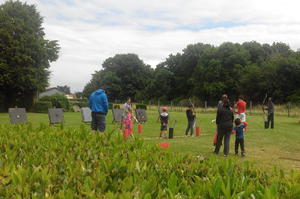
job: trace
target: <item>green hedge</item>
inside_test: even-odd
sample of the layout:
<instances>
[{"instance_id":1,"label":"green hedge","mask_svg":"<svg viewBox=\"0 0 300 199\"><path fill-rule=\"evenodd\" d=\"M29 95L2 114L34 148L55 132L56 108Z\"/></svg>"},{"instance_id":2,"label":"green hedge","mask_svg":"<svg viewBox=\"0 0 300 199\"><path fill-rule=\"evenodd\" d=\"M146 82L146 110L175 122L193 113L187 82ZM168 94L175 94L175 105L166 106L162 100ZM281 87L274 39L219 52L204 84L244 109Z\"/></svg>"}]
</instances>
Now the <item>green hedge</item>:
<instances>
[{"instance_id":1,"label":"green hedge","mask_svg":"<svg viewBox=\"0 0 300 199\"><path fill-rule=\"evenodd\" d=\"M147 110L147 105L145 104L136 104L136 109L142 109Z\"/></svg>"},{"instance_id":2,"label":"green hedge","mask_svg":"<svg viewBox=\"0 0 300 199\"><path fill-rule=\"evenodd\" d=\"M119 104L114 104L113 107L115 109L120 109L121 108Z\"/></svg>"},{"instance_id":3,"label":"green hedge","mask_svg":"<svg viewBox=\"0 0 300 199\"><path fill-rule=\"evenodd\" d=\"M55 94L50 96L45 96L39 99L39 101L49 101L51 102L53 107L59 108L63 108L65 112L70 110L70 104L67 98L66 97L66 96L59 94Z\"/></svg>"},{"instance_id":4,"label":"green hedge","mask_svg":"<svg viewBox=\"0 0 300 199\"><path fill-rule=\"evenodd\" d=\"M52 108L52 103L49 101L39 101L35 103L34 106L34 111L40 113L47 113L49 108Z\"/></svg>"},{"instance_id":5,"label":"green hedge","mask_svg":"<svg viewBox=\"0 0 300 199\"><path fill-rule=\"evenodd\" d=\"M80 128L50 128L45 124L35 127L29 124L24 126L12 125L0 125L0 134L1 140L0 155L1 165L0 174L1 178L0 185L0 198L120 198L124 199L137 198L145 199L156 198L183 199L194 198L217 199L221 198L225 199L244 199L248 198L263 199L300 199L300 173L296 171L290 172L279 169L258 168L246 160L237 160L233 158L217 158L213 156L206 158L163 151L152 142L145 142L136 136L129 138L129 141L124 141L121 135L115 132L106 132L103 136L99 134L92 135L88 126L81 125ZM177 143L171 142L170 148L175 148Z\"/></svg>"}]
</instances>

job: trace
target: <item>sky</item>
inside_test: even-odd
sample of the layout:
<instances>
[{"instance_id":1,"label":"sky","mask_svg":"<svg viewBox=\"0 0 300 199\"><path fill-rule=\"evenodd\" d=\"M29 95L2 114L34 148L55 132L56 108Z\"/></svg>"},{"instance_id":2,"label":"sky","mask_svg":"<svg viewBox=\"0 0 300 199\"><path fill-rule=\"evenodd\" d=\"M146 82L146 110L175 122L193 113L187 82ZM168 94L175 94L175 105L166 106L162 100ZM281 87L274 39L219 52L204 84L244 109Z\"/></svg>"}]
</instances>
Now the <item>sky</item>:
<instances>
[{"instance_id":1,"label":"sky","mask_svg":"<svg viewBox=\"0 0 300 199\"><path fill-rule=\"evenodd\" d=\"M108 58L121 53L135 53L147 64L154 68L159 63L163 61L171 54L175 54L182 51L187 45L200 42L218 46L224 42L235 42L242 43L246 41L256 41L262 43L285 42L294 50L300 49L300 1L293 0L176 0L56 0L20 0L29 4L35 4L44 20L43 26L47 39L58 40L61 48L59 59L51 64L50 88L59 85L69 85L72 92L81 91L90 80L93 73L101 69L102 63ZM0 0L0 4L6 1Z\"/></svg>"}]
</instances>

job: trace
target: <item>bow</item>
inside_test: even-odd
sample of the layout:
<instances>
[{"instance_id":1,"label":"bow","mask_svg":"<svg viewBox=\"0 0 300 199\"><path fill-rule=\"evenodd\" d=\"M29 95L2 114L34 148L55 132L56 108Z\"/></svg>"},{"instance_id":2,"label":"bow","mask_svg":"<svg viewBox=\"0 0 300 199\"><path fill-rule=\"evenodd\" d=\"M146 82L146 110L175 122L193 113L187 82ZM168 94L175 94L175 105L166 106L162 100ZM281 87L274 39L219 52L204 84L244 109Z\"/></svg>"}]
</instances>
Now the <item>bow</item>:
<instances>
[{"instance_id":1,"label":"bow","mask_svg":"<svg viewBox=\"0 0 300 199\"><path fill-rule=\"evenodd\" d=\"M268 95L267 96L267 92L264 98L262 103L262 107L264 118L265 120L265 114L266 116L264 105Z\"/></svg>"},{"instance_id":2,"label":"bow","mask_svg":"<svg viewBox=\"0 0 300 199\"><path fill-rule=\"evenodd\" d=\"M196 112L195 111L195 107L190 98L189 97L189 101L192 106L192 107L196 118ZM195 128L196 124L196 119L195 117L194 125L193 123L193 128Z\"/></svg>"}]
</instances>

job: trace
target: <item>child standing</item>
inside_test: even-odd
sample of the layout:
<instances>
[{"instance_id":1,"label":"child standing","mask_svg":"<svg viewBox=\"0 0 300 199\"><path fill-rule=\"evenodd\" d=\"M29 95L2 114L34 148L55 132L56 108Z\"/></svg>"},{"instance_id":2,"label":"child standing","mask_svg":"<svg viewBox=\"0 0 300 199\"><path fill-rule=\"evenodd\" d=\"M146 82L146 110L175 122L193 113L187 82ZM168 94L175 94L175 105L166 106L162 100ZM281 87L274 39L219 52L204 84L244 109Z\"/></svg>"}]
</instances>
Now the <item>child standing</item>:
<instances>
[{"instance_id":1,"label":"child standing","mask_svg":"<svg viewBox=\"0 0 300 199\"><path fill-rule=\"evenodd\" d=\"M167 137L167 132L168 124L169 116L167 112L167 107L162 107L162 113L160 115L161 126L160 137L168 138Z\"/></svg>"},{"instance_id":2,"label":"child standing","mask_svg":"<svg viewBox=\"0 0 300 199\"><path fill-rule=\"evenodd\" d=\"M124 122L124 128L126 132L127 130L128 135L131 135L132 133L132 120L133 118L132 111L131 107L128 107L126 115Z\"/></svg>"},{"instance_id":3,"label":"child standing","mask_svg":"<svg viewBox=\"0 0 300 199\"><path fill-rule=\"evenodd\" d=\"M240 144L241 150L241 155L244 156L245 156L244 141L244 130L246 127L247 126L243 123L242 123L240 118L236 118L235 121L235 125L234 130L236 134L235 147L235 155L238 155L238 149Z\"/></svg>"},{"instance_id":4,"label":"child standing","mask_svg":"<svg viewBox=\"0 0 300 199\"><path fill-rule=\"evenodd\" d=\"M193 106L191 105L189 105L187 110L186 111L186 116L188 120L188 124L186 130L185 135L188 136L188 132L191 131L190 136L194 135L193 134L193 132L195 121L196 116L193 113Z\"/></svg>"}]
</instances>

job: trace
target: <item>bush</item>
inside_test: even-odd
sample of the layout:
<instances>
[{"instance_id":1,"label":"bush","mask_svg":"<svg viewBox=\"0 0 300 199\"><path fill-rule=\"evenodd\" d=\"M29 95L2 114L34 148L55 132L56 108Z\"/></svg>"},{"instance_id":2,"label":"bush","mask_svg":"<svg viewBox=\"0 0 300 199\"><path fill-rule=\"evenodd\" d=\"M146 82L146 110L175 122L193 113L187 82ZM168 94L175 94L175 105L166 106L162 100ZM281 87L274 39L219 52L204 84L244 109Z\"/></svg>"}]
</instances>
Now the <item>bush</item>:
<instances>
[{"instance_id":1,"label":"bush","mask_svg":"<svg viewBox=\"0 0 300 199\"><path fill-rule=\"evenodd\" d=\"M147 110L147 105L145 104L136 104L136 109L142 109Z\"/></svg>"},{"instance_id":2,"label":"bush","mask_svg":"<svg viewBox=\"0 0 300 199\"><path fill-rule=\"evenodd\" d=\"M50 96L45 96L39 99L41 100L38 101L49 101L51 102L53 107L59 108L63 108L64 111L69 111L70 107L70 105L68 99L67 100L66 96L59 94L55 94Z\"/></svg>"},{"instance_id":3,"label":"bush","mask_svg":"<svg viewBox=\"0 0 300 199\"><path fill-rule=\"evenodd\" d=\"M209 158L194 157L189 154L185 155L162 150L152 143L145 143L142 139L132 137L130 141L124 141L118 133L107 132L105 136L91 135L89 127L83 125L79 128L64 129L60 128L50 128L42 124L38 128L29 124L24 126L6 125L0 125L1 149L0 157L2 161L1 168L0 198L46 198L45 195L51 198L183 198L253 198L260 199L283 198L299 198L300 175L297 171L287 172L277 169L266 169L254 167L252 163L246 160L240 161L229 158L217 158L213 156Z\"/></svg>"},{"instance_id":4,"label":"bush","mask_svg":"<svg viewBox=\"0 0 300 199\"><path fill-rule=\"evenodd\" d=\"M39 101L35 103L34 106L34 111L38 113L47 113L49 108L52 108L52 103L49 101Z\"/></svg>"},{"instance_id":5,"label":"bush","mask_svg":"<svg viewBox=\"0 0 300 199\"><path fill-rule=\"evenodd\" d=\"M115 109L120 109L120 105L118 104L114 104L113 107Z\"/></svg>"},{"instance_id":6,"label":"bush","mask_svg":"<svg viewBox=\"0 0 300 199\"><path fill-rule=\"evenodd\" d=\"M113 107L113 103L109 103L108 106L109 109L112 109Z\"/></svg>"}]
</instances>

